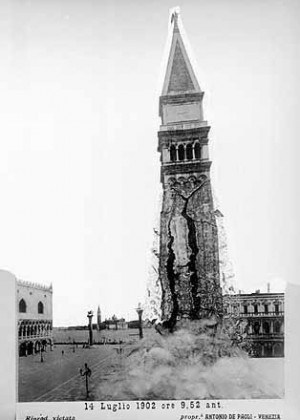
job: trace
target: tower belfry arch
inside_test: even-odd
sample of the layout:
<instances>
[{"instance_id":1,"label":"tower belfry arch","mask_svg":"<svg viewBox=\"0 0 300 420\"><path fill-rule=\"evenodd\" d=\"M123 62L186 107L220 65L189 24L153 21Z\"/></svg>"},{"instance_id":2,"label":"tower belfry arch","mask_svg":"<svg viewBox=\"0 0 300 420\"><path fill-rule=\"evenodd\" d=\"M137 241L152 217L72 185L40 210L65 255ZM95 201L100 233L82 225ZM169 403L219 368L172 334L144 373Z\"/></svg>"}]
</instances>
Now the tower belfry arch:
<instances>
[{"instance_id":1,"label":"tower belfry arch","mask_svg":"<svg viewBox=\"0 0 300 420\"><path fill-rule=\"evenodd\" d=\"M210 128L203 117L202 103L204 93L201 89L192 66L180 29L181 25L178 9L171 16L172 36L161 95L159 101L159 114L161 118L161 125L158 132L158 150L161 156L161 181L163 189L163 198L160 225L160 245L159 274L162 290L162 319L171 330L183 319L198 319L209 318L213 315L218 317L222 316L222 294L220 285L218 233L211 186L210 173L211 161L209 160L208 147L209 140L208 135Z\"/></svg>"}]
</instances>

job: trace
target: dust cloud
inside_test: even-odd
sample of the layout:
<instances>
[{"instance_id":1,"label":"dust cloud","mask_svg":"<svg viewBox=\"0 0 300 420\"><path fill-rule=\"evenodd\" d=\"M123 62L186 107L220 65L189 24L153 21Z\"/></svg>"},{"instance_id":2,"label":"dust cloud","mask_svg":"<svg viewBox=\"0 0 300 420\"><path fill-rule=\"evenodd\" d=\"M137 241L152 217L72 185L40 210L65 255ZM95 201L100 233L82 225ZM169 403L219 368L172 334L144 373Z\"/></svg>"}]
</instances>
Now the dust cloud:
<instances>
[{"instance_id":1,"label":"dust cloud","mask_svg":"<svg viewBox=\"0 0 300 420\"><path fill-rule=\"evenodd\" d=\"M190 321L185 327L171 334L161 335L155 333L133 345L125 346L121 355L121 368L105 382L100 383L96 391L96 398L102 400L137 400L202 399L240 399L263 398L281 398L276 389L272 386L272 382L263 375L259 375L259 370L253 368L253 364L256 360L249 357L245 347L246 345L239 325L229 319L215 330L210 328L209 321Z\"/></svg>"}]
</instances>

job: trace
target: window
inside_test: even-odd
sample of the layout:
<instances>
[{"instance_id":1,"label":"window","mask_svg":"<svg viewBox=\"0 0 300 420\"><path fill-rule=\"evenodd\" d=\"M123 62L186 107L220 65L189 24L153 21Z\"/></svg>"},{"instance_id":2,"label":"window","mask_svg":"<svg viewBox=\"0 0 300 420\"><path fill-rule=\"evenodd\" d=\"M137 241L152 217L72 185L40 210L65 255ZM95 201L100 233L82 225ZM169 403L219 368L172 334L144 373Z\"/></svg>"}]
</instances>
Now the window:
<instances>
[{"instance_id":1,"label":"window","mask_svg":"<svg viewBox=\"0 0 300 420\"><path fill-rule=\"evenodd\" d=\"M186 156L188 160L192 160L193 158L193 149L192 144L188 144L186 147Z\"/></svg>"},{"instance_id":2,"label":"window","mask_svg":"<svg viewBox=\"0 0 300 420\"><path fill-rule=\"evenodd\" d=\"M277 356L283 356L283 348L281 343L276 343L274 346L274 355Z\"/></svg>"},{"instance_id":3,"label":"window","mask_svg":"<svg viewBox=\"0 0 300 420\"><path fill-rule=\"evenodd\" d=\"M24 299L21 299L19 303L19 312L22 313L26 313L26 303Z\"/></svg>"},{"instance_id":4,"label":"window","mask_svg":"<svg viewBox=\"0 0 300 420\"><path fill-rule=\"evenodd\" d=\"M278 314L279 312L279 304L278 303L274 305L275 309L275 313Z\"/></svg>"},{"instance_id":5,"label":"window","mask_svg":"<svg viewBox=\"0 0 300 420\"><path fill-rule=\"evenodd\" d=\"M263 329L264 333L269 334L270 330L270 327L268 322L264 322L263 325Z\"/></svg>"},{"instance_id":6,"label":"window","mask_svg":"<svg viewBox=\"0 0 300 420\"><path fill-rule=\"evenodd\" d=\"M201 148L199 143L197 142L195 145L194 149L195 151L195 157L196 159L200 159L201 157Z\"/></svg>"},{"instance_id":7,"label":"window","mask_svg":"<svg viewBox=\"0 0 300 420\"><path fill-rule=\"evenodd\" d=\"M244 305L244 314L247 314L248 312L248 306L246 305Z\"/></svg>"},{"instance_id":8,"label":"window","mask_svg":"<svg viewBox=\"0 0 300 420\"><path fill-rule=\"evenodd\" d=\"M257 314L258 312L258 305L256 304L254 304L254 313Z\"/></svg>"},{"instance_id":9,"label":"window","mask_svg":"<svg viewBox=\"0 0 300 420\"><path fill-rule=\"evenodd\" d=\"M255 334L259 334L260 328L260 324L259 322L255 322L253 328Z\"/></svg>"},{"instance_id":10,"label":"window","mask_svg":"<svg viewBox=\"0 0 300 420\"><path fill-rule=\"evenodd\" d=\"M271 357L272 355L272 344L270 343L265 343L264 346L264 356L267 357Z\"/></svg>"},{"instance_id":11,"label":"window","mask_svg":"<svg viewBox=\"0 0 300 420\"><path fill-rule=\"evenodd\" d=\"M184 159L184 155L185 155L184 151L184 147L181 143L181 145L179 145L178 150L178 157L179 161L183 161Z\"/></svg>"},{"instance_id":12,"label":"window","mask_svg":"<svg viewBox=\"0 0 300 420\"><path fill-rule=\"evenodd\" d=\"M281 327L281 325L279 321L276 321L274 324L274 332L276 333L280 333Z\"/></svg>"},{"instance_id":13,"label":"window","mask_svg":"<svg viewBox=\"0 0 300 420\"><path fill-rule=\"evenodd\" d=\"M39 302L38 305L38 312L39 314L43 314L44 312L44 306L42 302Z\"/></svg>"},{"instance_id":14,"label":"window","mask_svg":"<svg viewBox=\"0 0 300 420\"><path fill-rule=\"evenodd\" d=\"M267 315L268 311L268 304L265 304L264 307L265 312Z\"/></svg>"},{"instance_id":15,"label":"window","mask_svg":"<svg viewBox=\"0 0 300 420\"><path fill-rule=\"evenodd\" d=\"M172 162L176 161L176 149L174 145L173 144L170 148L170 159Z\"/></svg>"}]
</instances>

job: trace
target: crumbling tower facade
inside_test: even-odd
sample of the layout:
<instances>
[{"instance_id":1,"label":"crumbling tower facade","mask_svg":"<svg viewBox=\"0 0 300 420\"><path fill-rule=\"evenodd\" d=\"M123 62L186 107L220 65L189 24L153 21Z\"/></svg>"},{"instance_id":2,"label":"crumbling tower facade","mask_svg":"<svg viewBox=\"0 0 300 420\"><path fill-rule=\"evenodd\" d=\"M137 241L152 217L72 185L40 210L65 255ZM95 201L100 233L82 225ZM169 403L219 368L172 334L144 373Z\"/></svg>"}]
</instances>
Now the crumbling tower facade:
<instances>
[{"instance_id":1,"label":"crumbling tower facade","mask_svg":"<svg viewBox=\"0 0 300 420\"><path fill-rule=\"evenodd\" d=\"M159 274L162 290L162 321L172 330L179 321L185 319L200 319L209 318L213 315L218 317L222 316L222 294L220 286L218 237L215 212L211 188L210 173L211 162L208 153L208 134L210 128L203 117L202 102L204 93L200 88L190 61L181 33L178 12L172 14L172 38L162 92L159 103L159 114L161 118L161 124L158 134L158 148L161 158L161 181L163 189L163 199L160 224L160 249Z\"/></svg>"}]
</instances>

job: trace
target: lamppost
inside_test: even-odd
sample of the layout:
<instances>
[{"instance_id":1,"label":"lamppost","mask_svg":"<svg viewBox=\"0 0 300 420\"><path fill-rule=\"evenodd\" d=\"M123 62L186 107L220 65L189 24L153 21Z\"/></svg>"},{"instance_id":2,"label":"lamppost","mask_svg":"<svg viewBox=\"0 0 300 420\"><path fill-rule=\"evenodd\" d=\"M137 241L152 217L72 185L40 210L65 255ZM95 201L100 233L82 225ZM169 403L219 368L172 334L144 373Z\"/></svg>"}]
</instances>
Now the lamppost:
<instances>
[{"instance_id":1,"label":"lamppost","mask_svg":"<svg viewBox=\"0 0 300 420\"><path fill-rule=\"evenodd\" d=\"M88 311L87 316L89 320L89 346L92 346L93 342L93 338L92 323L93 311L89 310L91 311Z\"/></svg>"},{"instance_id":2,"label":"lamppost","mask_svg":"<svg viewBox=\"0 0 300 420\"><path fill-rule=\"evenodd\" d=\"M136 309L137 315L138 313L139 323L139 338L142 339L143 337L142 319L143 310L141 306L141 303L139 303L137 308Z\"/></svg>"},{"instance_id":3,"label":"lamppost","mask_svg":"<svg viewBox=\"0 0 300 420\"><path fill-rule=\"evenodd\" d=\"M90 368L88 366L85 362L84 369L80 369L80 375L85 377L86 393L86 399L90 398L89 397L89 377L91 376L92 372Z\"/></svg>"}]
</instances>

